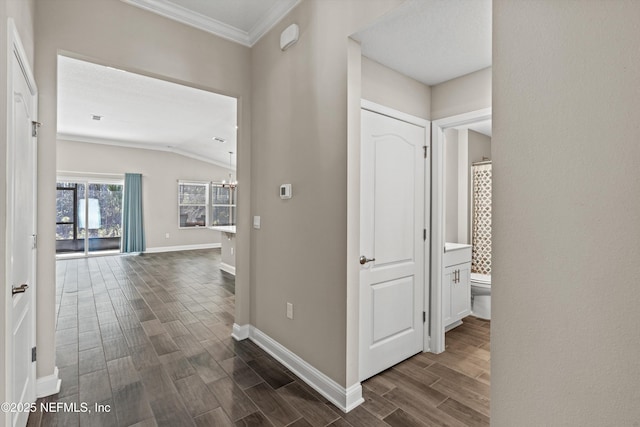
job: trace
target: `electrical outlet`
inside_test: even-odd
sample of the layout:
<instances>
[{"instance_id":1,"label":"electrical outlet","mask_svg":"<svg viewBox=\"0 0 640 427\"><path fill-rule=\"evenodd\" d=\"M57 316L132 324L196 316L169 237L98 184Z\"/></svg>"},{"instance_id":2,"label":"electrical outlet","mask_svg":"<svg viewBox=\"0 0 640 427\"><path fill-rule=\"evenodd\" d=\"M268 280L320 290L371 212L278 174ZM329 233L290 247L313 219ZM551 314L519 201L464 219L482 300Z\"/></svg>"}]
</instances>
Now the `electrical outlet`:
<instances>
[{"instance_id":1,"label":"electrical outlet","mask_svg":"<svg viewBox=\"0 0 640 427\"><path fill-rule=\"evenodd\" d=\"M168 233L166 233L165 236L166 239L169 239L170 238L170 234Z\"/></svg>"},{"instance_id":2,"label":"electrical outlet","mask_svg":"<svg viewBox=\"0 0 640 427\"><path fill-rule=\"evenodd\" d=\"M293 319L293 304L288 302L287 301L286 308L286 314L287 318L292 319Z\"/></svg>"},{"instance_id":3,"label":"electrical outlet","mask_svg":"<svg viewBox=\"0 0 640 427\"><path fill-rule=\"evenodd\" d=\"M231 255L234 255L234 248L232 247L231 246L230 251Z\"/></svg>"}]
</instances>

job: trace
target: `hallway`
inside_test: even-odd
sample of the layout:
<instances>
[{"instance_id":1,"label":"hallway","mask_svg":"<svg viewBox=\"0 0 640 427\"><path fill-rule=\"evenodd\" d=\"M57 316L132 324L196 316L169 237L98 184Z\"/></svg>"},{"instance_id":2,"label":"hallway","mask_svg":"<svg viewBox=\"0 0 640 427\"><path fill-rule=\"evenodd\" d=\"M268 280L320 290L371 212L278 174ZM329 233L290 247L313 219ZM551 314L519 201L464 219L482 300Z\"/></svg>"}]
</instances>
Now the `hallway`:
<instances>
[{"instance_id":1,"label":"hallway","mask_svg":"<svg viewBox=\"0 0 640 427\"><path fill-rule=\"evenodd\" d=\"M464 325L447 334L447 352L440 355L420 354L363 383L364 404L345 415L248 339L239 343L230 338L234 309L234 279L219 271L220 250L210 250L61 260L57 261L57 362L62 380L61 393L43 400L81 405L84 401L92 412L32 413L28 426L229 426L233 425L296 426L364 426L488 425L489 405L489 322L467 317ZM109 411L95 412L96 404Z\"/></svg>"}]
</instances>

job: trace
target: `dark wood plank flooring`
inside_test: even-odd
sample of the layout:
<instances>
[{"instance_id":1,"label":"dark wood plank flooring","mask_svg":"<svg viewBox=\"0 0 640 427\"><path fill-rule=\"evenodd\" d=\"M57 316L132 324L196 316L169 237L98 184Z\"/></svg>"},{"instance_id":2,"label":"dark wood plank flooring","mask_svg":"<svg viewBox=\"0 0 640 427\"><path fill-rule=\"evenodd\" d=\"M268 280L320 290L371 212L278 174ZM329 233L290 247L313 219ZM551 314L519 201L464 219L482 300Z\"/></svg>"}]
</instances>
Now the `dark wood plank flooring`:
<instances>
[{"instance_id":1,"label":"dark wood plank flooring","mask_svg":"<svg viewBox=\"0 0 640 427\"><path fill-rule=\"evenodd\" d=\"M362 383L365 403L346 415L249 340L237 342L230 337L234 313L234 279L219 270L220 250L203 250L136 256L119 256L57 261L57 300L56 351L62 384L60 393L38 401L74 404L87 403L91 413L59 412L38 412L31 414L28 426L352 426L483 426L489 424L489 323L469 316L461 326L447 333L447 351L441 355L419 354ZM95 412L95 403L110 408L110 412Z\"/></svg>"}]
</instances>

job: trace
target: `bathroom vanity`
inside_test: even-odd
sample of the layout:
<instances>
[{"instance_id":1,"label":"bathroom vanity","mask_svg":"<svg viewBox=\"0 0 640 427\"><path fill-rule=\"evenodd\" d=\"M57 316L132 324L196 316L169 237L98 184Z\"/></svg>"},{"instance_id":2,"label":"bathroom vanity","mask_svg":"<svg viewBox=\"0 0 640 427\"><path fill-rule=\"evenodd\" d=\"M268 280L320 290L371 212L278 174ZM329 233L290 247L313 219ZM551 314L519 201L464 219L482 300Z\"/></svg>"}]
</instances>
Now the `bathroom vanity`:
<instances>
[{"instance_id":1,"label":"bathroom vanity","mask_svg":"<svg viewBox=\"0 0 640 427\"><path fill-rule=\"evenodd\" d=\"M444 260L444 269L442 283L442 292L443 322L446 331L462 324L461 319L467 316L471 313L471 294L470 285L471 263L471 245L454 243L445 243Z\"/></svg>"}]
</instances>

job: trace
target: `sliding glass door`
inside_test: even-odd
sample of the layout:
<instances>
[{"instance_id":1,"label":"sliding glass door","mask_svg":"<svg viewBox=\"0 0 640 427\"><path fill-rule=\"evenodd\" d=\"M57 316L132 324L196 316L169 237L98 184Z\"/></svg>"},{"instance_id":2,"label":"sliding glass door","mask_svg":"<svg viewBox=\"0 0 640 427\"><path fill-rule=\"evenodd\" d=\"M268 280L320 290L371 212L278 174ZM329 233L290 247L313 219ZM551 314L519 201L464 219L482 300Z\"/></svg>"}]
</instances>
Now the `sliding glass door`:
<instances>
[{"instance_id":1,"label":"sliding glass door","mask_svg":"<svg viewBox=\"0 0 640 427\"><path fill-rule=\"evenodd\" d=\"M120 251L122 223L122 201L123 185L122 181L95 182L95 180L67 180L59 179L57 186L56 239L56 254L86 254L105 251Z\"/></svg>"}]
</instances>

